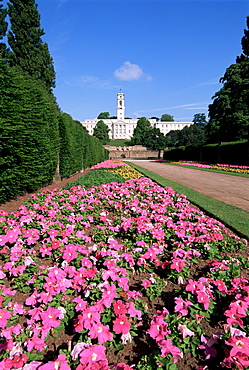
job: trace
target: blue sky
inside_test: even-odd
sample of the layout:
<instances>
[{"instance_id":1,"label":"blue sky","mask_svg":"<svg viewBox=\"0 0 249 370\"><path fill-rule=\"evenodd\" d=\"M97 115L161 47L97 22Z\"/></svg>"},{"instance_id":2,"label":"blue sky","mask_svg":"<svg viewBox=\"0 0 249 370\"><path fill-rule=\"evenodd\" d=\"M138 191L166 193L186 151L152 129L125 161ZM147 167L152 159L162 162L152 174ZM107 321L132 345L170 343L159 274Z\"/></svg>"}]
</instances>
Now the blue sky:
<instances>
[{"instance_id":1,"label":"blue sky","mask_svg":"<svg viewBox=\"0 0 249 370\"><path fill-rule=\"evenodd\" d=\"M95 118L100 112L107 111L116 116L116 98L121 86L125 95L126 117L136 118L142 116L149 118L153 116L161 117L165 112L173 115L176 121L192 121L194 114L208 112L207 107L212 101L212 97L222 86L219 81L228 66L235 62L236 56L242 54L241 41L246 25L246 16L249 16L249 0L242 0L36 0L41 18L41 25L45 31L44 41L48 43L50 52L53 59L56 72L56 86L54 93L61 110L71 115L74 119L82 121L88 118Z\"/></svg>"}]
</instances>

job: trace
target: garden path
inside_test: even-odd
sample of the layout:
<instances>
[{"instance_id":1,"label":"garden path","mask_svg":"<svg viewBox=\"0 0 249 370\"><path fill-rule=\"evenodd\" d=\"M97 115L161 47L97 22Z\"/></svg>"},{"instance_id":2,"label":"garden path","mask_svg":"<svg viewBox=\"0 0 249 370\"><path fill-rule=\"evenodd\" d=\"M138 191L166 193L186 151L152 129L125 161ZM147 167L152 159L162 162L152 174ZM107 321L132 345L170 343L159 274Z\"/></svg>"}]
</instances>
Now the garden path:
<instances>
[{"instance_id":1,"label":"garden path","mask_svg":"<svg viewBox=\"0 0 249 370\"><path fill-rule=\"evenodd\" d=\"M178 166L168 165L164 163L157 162L153 162L149 160L139 160L125 159L126 162L130 162L144 168L170 180L178 183L201 193L207 195L231 205L238 207L249 212L249 178L227 174L217 173L214 172L188 168Z\"/></svg>"}]
</instances>

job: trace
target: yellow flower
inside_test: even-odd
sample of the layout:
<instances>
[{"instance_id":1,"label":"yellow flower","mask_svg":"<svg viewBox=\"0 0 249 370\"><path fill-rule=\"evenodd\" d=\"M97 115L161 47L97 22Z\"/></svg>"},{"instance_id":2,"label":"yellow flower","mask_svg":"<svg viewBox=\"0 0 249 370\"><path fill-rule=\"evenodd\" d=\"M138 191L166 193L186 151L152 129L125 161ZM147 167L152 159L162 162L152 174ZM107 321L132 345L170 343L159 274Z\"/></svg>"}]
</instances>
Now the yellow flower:
<instances>
[{"instance_id":1,"label":"yellow flower","mask_svg":"<svg viewBox=\"0 0 249 370\"><path fill-rule=\"evenodd\" d=\"M114 169L108 170L107 171L113 174L119 174L126 179L140 178L145 176L144 175L140 173L140 172L129 166L121 166Z\"/></svg>"}]
</instances>

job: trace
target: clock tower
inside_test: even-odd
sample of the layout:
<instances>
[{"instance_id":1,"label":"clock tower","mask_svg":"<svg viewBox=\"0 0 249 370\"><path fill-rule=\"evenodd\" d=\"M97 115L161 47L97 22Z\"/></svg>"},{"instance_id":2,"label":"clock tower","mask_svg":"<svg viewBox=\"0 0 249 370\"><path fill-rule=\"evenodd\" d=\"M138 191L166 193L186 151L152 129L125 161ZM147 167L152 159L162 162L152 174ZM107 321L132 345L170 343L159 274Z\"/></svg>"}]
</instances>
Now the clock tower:
<instances>
[{"instance_id":1,"label":"clock tower","mask_svg":"<svg viewBox=\"0 0 249 370\"><path fill-rule=\"evenodd\" d=\"M124 98L124 93L123 93L120 91L117 95L117 119L120 120L124 120L124 115L125 117L124 111L125 113Z\"/></svg>"}]
</instances>

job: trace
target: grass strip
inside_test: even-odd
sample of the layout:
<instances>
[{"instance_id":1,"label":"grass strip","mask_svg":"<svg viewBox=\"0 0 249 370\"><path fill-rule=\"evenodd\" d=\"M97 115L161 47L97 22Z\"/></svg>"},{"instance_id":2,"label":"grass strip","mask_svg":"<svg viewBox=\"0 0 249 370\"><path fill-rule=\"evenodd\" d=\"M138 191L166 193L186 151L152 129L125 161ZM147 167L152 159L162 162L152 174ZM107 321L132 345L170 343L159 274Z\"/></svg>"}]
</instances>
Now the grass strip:
<instances>
[{"instance_id":1,"label":"grass strip","mask_svg":"<svg viewBox=\"0 0 249 370\"><path fill-rule=\"evenodd\" d=\"M130 165L138 170L142 173L147 177L149 177L160 185L166 187L171 187L178 193L186 195L188 200L194 205L200 208L205 213L221 222L238 235L249 240L249 212L243 210L237 207L230 205L206 195L200 193L178 183L167 179L148 170L129 162Z\"/></svg>"}]
</instances>

